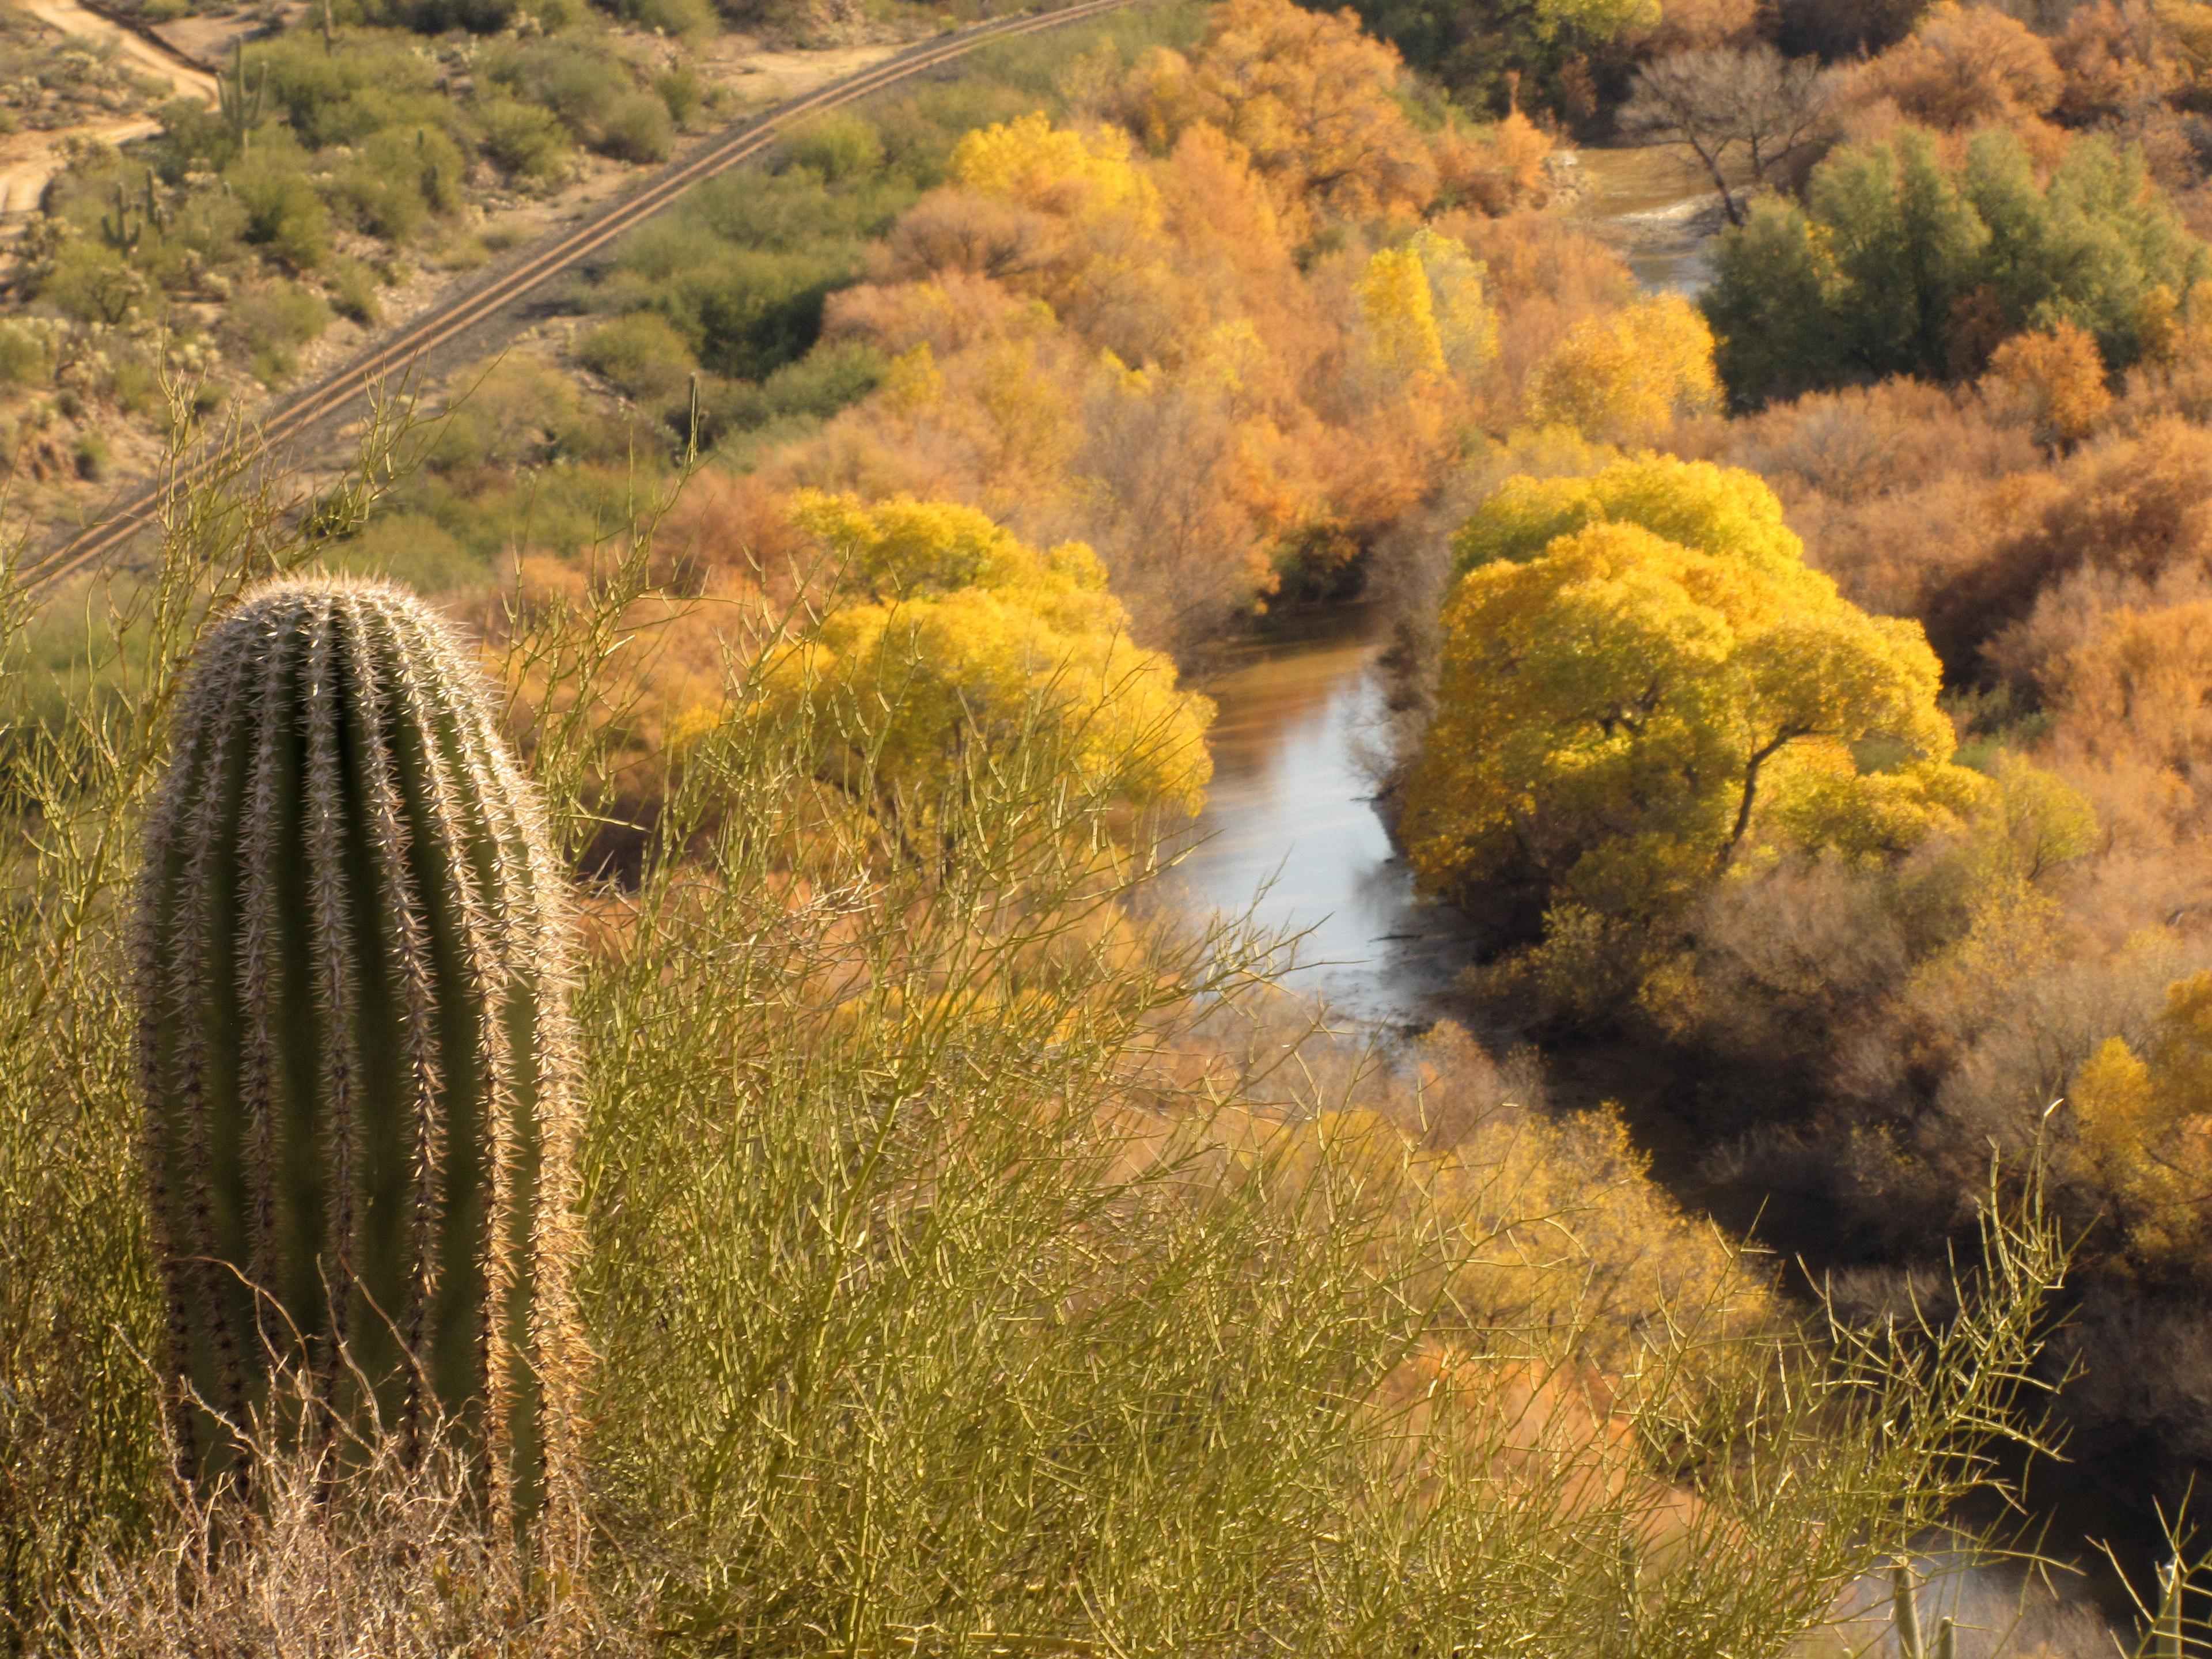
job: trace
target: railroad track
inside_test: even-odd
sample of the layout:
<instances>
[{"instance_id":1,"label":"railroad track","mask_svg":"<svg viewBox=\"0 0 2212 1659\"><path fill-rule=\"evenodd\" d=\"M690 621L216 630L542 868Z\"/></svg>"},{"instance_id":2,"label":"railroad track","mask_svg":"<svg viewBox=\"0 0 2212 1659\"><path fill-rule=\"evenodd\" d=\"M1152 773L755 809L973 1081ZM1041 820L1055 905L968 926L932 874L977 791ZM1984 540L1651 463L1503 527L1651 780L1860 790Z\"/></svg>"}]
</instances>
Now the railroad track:
<instances>
[{"instance_id":1,"label":"railroad track","mask_svg":"<svg viewBox=\"0 0 2212 1659\"><path fill-rule=\"evenodd\" d=\"M997 20L927 44L794 100L715 137L642 188L536 249L509 269L416 319L330 377L280 403L257 425L256 439L265 451L292 442L341 416L379 386L410 375L437 348L483 325L663 210L695 185L771 149L796 120L850 103L963 56L988 42L1056 27L1123 7L1133 0L1080 0L1059 10ZM204 477L222 464L219 453L196 455L119 501L106 516L31 563L20 576L35 592L123 549L153 522L162 501L172 491Z\"/></svg>"}]
</instances>

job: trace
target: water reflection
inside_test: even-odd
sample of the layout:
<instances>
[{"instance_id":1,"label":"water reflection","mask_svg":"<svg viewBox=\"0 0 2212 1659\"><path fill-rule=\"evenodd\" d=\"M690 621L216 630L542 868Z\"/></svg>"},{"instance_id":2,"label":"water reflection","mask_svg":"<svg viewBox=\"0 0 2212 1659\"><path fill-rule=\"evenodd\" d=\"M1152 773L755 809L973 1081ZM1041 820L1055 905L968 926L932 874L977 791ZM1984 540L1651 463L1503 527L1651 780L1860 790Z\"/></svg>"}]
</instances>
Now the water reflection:
<instances>
[{"instance_id":1,"label":"water reflection","mask_svg":"<svg viewBox=\"0 0 2212 1659\"><path fill-rule=\"evenodd\" d=\"M1395 853L1370 800L1375 784L1364 761L1382 708L1375 659L1379 646L1362 613L1347 610L1251 646L1204 687L1220 706L1212 738L1215 775L1185 860L1171 878L1191 903L1232 915L1251 910L1267 928L1303 933L1283 982L1362 1019L1400 1025L1435 1018L1459 970L1473 957L1463 929L1446 910L1415 898L1410 871Z\"/></svg>"}]
</instances>

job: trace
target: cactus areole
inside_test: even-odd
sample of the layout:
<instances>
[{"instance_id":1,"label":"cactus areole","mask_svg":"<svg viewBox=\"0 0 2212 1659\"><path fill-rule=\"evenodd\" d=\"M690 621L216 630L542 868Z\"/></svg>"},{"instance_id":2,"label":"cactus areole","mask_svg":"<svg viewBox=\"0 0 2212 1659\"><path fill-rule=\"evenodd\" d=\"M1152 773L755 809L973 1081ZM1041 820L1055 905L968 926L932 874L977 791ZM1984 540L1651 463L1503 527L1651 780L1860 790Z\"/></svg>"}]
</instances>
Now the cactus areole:
<instances>
[{"instance_id":1,"label":"cactus areole","mask_svg":"<svg viewBox=\"0 0 2212 1659\"><path fill-rule=\"evenodd\" d=\"M181 698L174 754L149 823L135 945L145 1167L167 1285L177 1433L191 1473L206 1478L234 1460L230 1424L250 1421L278 1368L298 1366L335 1422L417 1435L434 1413L455 1424L480 1453L493 1511L521 1524L568 1510L579 1358L569 1275L575 1252L574 1042L568 1009L564 878L550 852L536 801L494 726L487 690L447 627L410 596L384 585L307 579L258 589L210 631Z\"/></svg>"}]
</instances>

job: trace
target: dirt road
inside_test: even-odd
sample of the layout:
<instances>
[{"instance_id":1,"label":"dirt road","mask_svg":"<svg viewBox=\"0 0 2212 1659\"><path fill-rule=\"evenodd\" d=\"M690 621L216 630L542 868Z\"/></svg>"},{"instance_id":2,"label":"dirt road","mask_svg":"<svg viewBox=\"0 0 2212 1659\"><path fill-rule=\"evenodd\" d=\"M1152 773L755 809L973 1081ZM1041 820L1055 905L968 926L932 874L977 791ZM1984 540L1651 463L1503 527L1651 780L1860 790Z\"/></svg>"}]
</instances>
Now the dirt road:
<instances>
[{"instance_id":1,"label":"dirt road","mask_svg":"<svg viewBox=\"0 0 2212 1659\"><path fill-rule=\"evenodd\" d=\"M138 114L115 117L56 131L18 132L0 140L0 231L15 225L36 210L46 187L66 164L65 149L73 141L118 145L157 133L161 125L151 114ZM141 75L168 83L176 95L197 97L211 103L217 98L216 76L173 49L86 9L74 0L20 0L21 9L63 36L104 46L112 41L114 52Z\"/></svg>"}]
</instances>

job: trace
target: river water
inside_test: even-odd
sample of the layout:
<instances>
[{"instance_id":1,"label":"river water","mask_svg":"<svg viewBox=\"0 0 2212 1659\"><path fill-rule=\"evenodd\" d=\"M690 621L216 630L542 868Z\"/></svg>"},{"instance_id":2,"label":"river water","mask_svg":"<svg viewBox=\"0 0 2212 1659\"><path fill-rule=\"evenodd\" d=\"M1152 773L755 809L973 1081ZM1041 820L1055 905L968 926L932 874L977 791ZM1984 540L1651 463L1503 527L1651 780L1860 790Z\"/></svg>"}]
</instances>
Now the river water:
<instances>
[{"instance_id":1,"label":"river water","mask_svg":"<svg viewBox=\"0 0 2212 1659\"><path fill-rule=\"evenodd\" d=\"M1204 687L1219 707L1211 740L1215 775L1182 861L1174 876L1188 903L1233 915L1250 913L1267 930L1288 936L1282 982L1355 1019L1391 1027L1428 1023L1448 1007L1457 972L1473 959L1473 942L1449 914L1415 898L1410 871L1393 848L1373 805L1372 756L1382 706L1376 634L1363 610L1309 617L1263 641L1244 642Z\"/></svg>"}]
</instances>

